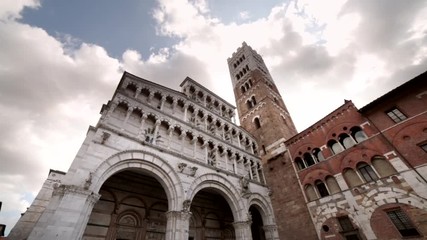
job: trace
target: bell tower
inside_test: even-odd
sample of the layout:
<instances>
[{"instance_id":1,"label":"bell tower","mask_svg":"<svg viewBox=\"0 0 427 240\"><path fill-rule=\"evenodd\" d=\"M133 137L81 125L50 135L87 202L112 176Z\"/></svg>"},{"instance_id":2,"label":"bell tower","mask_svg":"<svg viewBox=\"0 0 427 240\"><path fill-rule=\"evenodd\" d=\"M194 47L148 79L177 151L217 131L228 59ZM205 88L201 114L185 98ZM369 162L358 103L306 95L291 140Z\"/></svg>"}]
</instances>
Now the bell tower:
<instances>
[{"instance_id":1,"label":"bell tower","mask_svg":"<svg viewBox=\"0 0 427 240\"><path fill-rule=\"evenodd\" d=\"M228 60L229 69L234 90L240 123L242 127L252 134L256 138L263 162L272 157L283 152L285 148L284 142L297 133L296 129L284 102L261 56L254 50L244 42Z\"/></svg>"},{"instance_id":2,"label":"bell tower","mask_svg":"<svg viewBox=\"0 0 427 240\"><path fill-rule=\"evenodd\" d=\"M298 180L297 174L285 144L286 141L298 133L280 94L261 56L244 42L227 61L232 82L241 127L253 135L257 142L267 183L272 192L271 199L278 228L278 233L281 239L317 239L318 237L311 218L301 186Z\"/></svg>"}]
</instances>

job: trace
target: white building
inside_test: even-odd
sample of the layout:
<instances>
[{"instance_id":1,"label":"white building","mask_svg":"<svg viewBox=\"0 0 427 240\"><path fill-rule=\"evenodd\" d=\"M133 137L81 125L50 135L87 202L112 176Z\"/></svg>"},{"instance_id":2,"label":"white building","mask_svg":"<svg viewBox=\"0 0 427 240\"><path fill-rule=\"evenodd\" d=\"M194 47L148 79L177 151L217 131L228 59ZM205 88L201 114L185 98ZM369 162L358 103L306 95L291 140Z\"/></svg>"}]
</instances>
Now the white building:
<instances>
[{"instance_id":1,"label":"white building","mask_svg":"<svg viewBox=\"0 0 427 240\"><path fill-rule=\"evenodd\" d=\"M225 101L190 78L186 78L181 85L181 93L125 72L111 100L102 107L100 120L96 126L88 129L87 136L67 173L52 171L34 202L8 235L10 239L166 239L171 240L186 239L278 239L274 216L259 157L257 143L250 134L233 123L235 107Z\"/></svg>"}]
</instances>

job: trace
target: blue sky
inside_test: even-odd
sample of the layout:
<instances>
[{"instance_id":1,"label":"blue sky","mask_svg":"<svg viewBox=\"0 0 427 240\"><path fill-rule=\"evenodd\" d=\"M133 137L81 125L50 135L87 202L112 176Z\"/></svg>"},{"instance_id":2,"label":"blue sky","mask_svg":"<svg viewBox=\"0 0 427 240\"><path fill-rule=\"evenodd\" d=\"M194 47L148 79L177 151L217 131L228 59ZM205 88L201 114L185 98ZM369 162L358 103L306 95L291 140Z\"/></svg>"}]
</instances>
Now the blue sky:
<instances>
[{"instance_id":1,"label":"blue sky","mask_svg":"<svg viewBox=\"0 0 427 240\"><path fill-rule=\"evenodd\" d=\"M427 70L427 3L422 0L332 0L327 2L306 0L285 1L237 0L156 0L144 1L128 0L120 1L10 0L0 1L0 131L2 135L0 142L0 199L3 203L0 219L10 229L38 192L50 169L67 170L83 140L88 126L96 124L101 106L110 99L124 70L157 83L176 89L186 76L190 76L233 104L234 100L226 59L245 41L262 55L284 99L298 130L301 131L344 103L344 99L351 99L359 108L404 82Z\"/></svg>"}]
</instances>

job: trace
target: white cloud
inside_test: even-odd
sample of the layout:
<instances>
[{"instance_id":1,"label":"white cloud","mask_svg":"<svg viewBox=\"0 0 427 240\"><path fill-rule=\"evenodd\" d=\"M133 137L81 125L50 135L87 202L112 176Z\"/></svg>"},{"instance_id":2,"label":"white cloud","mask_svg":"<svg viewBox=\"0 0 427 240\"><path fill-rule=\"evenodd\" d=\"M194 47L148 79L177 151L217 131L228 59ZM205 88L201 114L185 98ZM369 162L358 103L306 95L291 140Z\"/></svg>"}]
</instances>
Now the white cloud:
<instances>
[{"instance_id":1,"label":"white cloud","mask_svg":"<svg viewBox=\"0 0 427 240\"><path fill-rule=\"evenodd\" d=\"M40 1L38 0L3 0L1 1L0 2L0 20L2 21L13 20L21 18L20 12L26 7L35 8L40 7Z\"/></svg>"},{"instance_id":2,"label":"white cloud","mask_svg":"<svg viewBox=\"0 0 427 240\"><path fill-rule=\"evenodd\" d=\"M239 17L243 20L249 19L250 17L250 13L247 11L243 11L239 13Z\"/></svg>"},{"instance_id":3,"label":"white cloud","mask_svg":"<svg viewBox=\"0 0 427 240\"><path fill-rule=\"evenodd\" d=\"M157 28L159 34L180 38L179 44L166 47L145 58L136 50L126 50L120 59L111 58L102 46L88 44L67 35L52 37L42 29L16 22L25 6L38 7L39 1L1 1L0 6L0 103L0 129L3 137L0 141L0 189L4 189L2 196L3 210L0 214L0 222L7 222L11 228L10 211L22 211L28 194L38 191L50 168L66 171L82 141L88 125L97 123L99 108L111 97L122 70L175 89L187 75L198 81L230 102L235 103L226 60L244 40L263 56L281 92L299 130L302 130L342 104L344 99L352 99L360 107L392 88L425 70L427 63L426 50L426 4L421 1L395 1L389 7L386 1L338 1L326 4L320 2L302 1L281 4L273 8L268 16L242 24L234 23L226 24L210 16L208 1L159 0L159 6L151 12L158 23Z\"/></svg>"}]
</instances>

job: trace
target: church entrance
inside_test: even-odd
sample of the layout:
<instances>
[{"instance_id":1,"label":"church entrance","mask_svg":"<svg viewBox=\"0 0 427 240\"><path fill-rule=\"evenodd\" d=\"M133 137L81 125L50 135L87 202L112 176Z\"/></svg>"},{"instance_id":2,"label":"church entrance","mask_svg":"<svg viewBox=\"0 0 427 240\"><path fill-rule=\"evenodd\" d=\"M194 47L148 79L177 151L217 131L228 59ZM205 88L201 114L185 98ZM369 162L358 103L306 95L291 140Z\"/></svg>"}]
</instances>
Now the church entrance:
<instances>
[{"instance_id":1,"label":"church entrance","mask_svg":"<svg viewBox=\"0 0 427 240\"><path fill-rule=\"evenodd\" d=\"M233 225L232 224L234 220L233 217L232 212L227 202L216 190L210 189L203 189L196 194L192 201L190 211L192 214L190 221L190 228L189 239L200 240L232 240L236 239Z\"/></svg>"},{"instance_id":2,"label":"church entrance","mask_svg":"<svg viewBox=\"0 0 427 240\"><path fill-rule=\"evenodd\" d=\"M102 196L94 206L82 239L135 240L161 240L165 239L166 225L166 213L168 210L168 204L166 194L160 183L153 177L136 170L127 170L113 175L103 184L99 192Z\"/></svg>"},{"instance_id":3,"label":"church entrance","mask_svg":"<svg viewBox=\"0 0 427 240\"><path fill-rule=\"evenodd\" d=\"M254 240L265 240L265 232L263 228L263 221L260 213L256 207L252 206L249 209L250 214L251 212L252 222L251 226L252 238Z\"/></svg>"}]
</instances>

